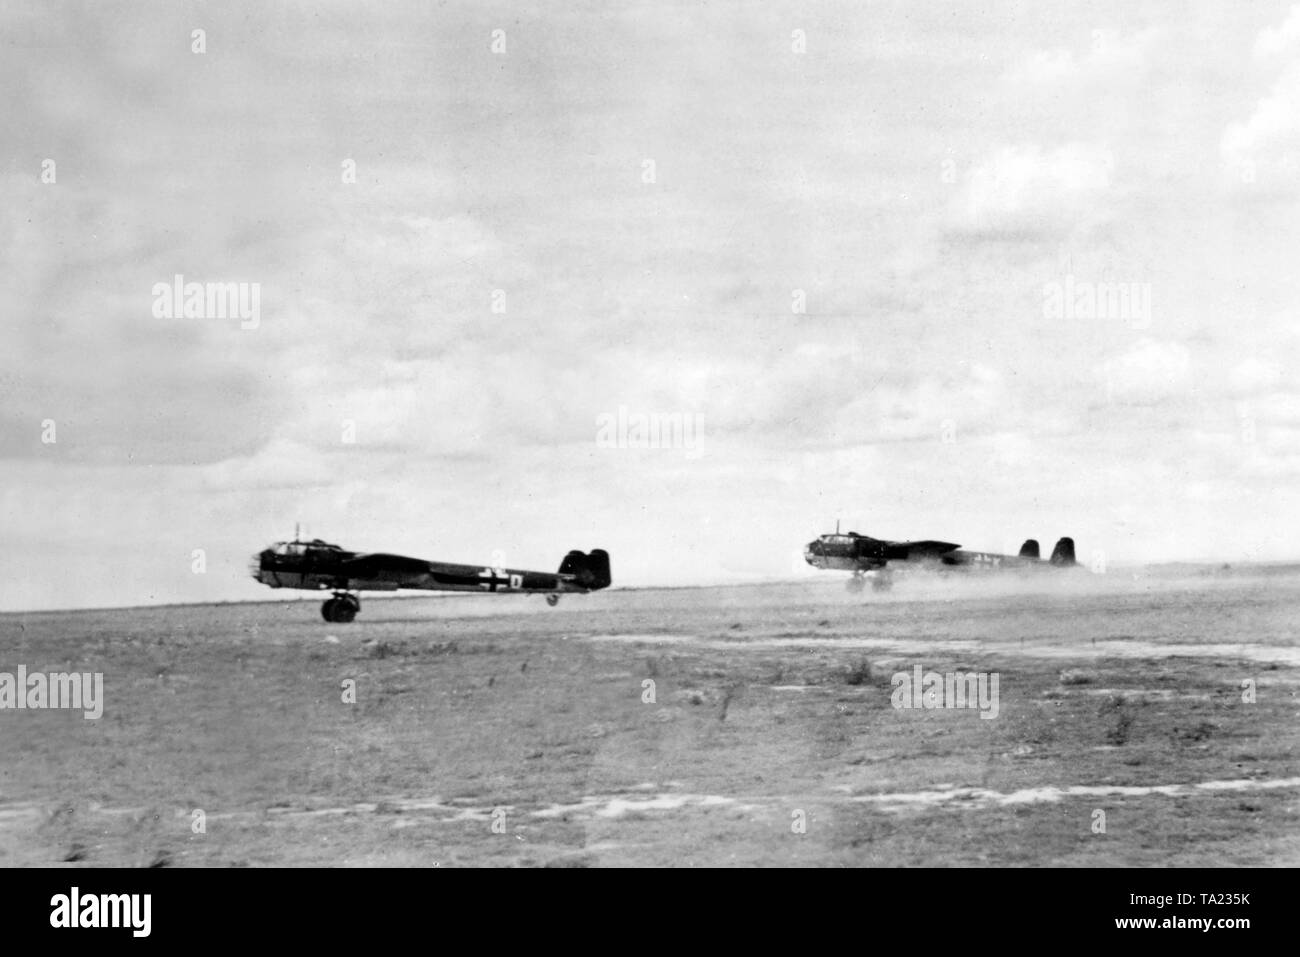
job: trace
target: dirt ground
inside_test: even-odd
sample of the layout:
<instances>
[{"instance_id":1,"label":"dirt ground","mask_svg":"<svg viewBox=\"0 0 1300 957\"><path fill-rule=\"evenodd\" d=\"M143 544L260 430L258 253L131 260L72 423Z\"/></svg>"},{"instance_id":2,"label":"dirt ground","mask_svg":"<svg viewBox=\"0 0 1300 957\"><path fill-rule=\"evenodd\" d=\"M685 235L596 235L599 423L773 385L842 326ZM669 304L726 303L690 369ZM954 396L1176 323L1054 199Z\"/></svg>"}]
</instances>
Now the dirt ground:
<instances>
[{"instance_id":1,"label":"dirt ground","mask_svg":"<svg viewBox=\"0 0 1300 957\"><path fill-rule=\"evenodd\" d=\"M525 596L369 599L353 625L325 625L313 601L0 615L0 670L103 672L104 706L98 721L69 710L0 710L0 864L228 866L291 865L538 866L849 865L1235 866L1300 864L1299 579L1285 577L1091 582L1059 588L903 582L889 595L850 595L831 576L800 584L691 589L623 590L565 598L556 609ZM997 675L997 717L969 708L894 708L894 675L924 672Z\"/></svg>"}]
</instances>

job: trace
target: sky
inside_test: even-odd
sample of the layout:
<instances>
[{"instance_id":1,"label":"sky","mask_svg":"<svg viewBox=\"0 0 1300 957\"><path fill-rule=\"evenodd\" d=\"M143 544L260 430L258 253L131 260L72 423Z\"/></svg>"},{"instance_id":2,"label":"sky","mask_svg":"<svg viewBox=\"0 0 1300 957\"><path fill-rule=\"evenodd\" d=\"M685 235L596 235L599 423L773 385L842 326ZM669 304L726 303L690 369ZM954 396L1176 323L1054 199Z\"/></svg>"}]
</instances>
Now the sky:
<instances>
[{"instance_id":1,"label":"sky","mask_svg":"<svg viewBox=\"0 0 1300 957\"><path fill-rule=\"evenodd\" d=\"M1024 539L1074 536L1081 562L1293 560L1300 503L1300 324L1296 324L1300 179L1300 7L1282 3L629 3L49 3L0 12L0 89L5 105L0 173L0 610L271 598L247 573L249 555L295 530L352 548L551 571L570 548L609 550L616 586L716 583L808 576L801 545L836 525L891 539L934 538L1013 553ZM175 278L257 290L256 318L162 303ZM652 419L691 425L649 448L635 425Z\"/></svg>"}]
</instances>

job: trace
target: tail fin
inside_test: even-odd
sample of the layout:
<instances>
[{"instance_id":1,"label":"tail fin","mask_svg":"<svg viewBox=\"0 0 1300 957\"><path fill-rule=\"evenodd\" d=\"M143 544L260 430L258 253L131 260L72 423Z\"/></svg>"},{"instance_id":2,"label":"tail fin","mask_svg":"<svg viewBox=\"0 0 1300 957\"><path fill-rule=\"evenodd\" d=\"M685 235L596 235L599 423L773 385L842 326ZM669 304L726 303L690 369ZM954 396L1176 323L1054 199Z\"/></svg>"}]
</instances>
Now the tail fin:
<instances>
[{"instance_id":1,"label":"tail fin","mask_svg":"<svg viewBox=\"0 0 1300 957\"><path fill-rule=\"evenodd\" d=\"M1062 537L1056 544L1050 559L1050 563L1055 566L1072 566L1076 565L1074 540L1068 537Z\"/></svg>"},{"instance_id":2,"label":"tail fin","mask_svg":"<svg viewBox=\"0 0 1300 957\"><path fill-rule=\"evenodd\" d=\"M608 552L601 549L594 549L588 554L573 549L567 554L559 568L559 574L573 575L575 583L584 588L596 590L608 587L612 582Z\"/></svg>"},{"instance_id":3,"label":"tail fin","mask_svg":"<svg viewBox=\"0 0 1300 957\"><path fill-rule=\"evenodd\" d=\"M1019 552L1019 557L1037 560L1040 558L1040 547L1038 541L1034 539L1029 539L1024 542Z\"/></svg>"}]
</instances>

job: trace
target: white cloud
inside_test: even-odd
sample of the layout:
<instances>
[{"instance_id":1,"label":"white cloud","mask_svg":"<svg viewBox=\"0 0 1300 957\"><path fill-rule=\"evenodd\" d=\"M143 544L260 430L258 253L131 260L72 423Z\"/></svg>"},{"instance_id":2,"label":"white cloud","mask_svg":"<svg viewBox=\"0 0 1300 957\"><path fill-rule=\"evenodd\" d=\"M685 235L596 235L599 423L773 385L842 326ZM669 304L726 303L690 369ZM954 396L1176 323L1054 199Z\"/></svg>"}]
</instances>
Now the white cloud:
<instances>
[{"instance_id":1,"label":"white cloud","mask_svg":"<svg viewBox=\"0 0 1300 957\"><path fill-rule=\"evenodd\" d=\"M1234 395L1252 395L1272 390L1282 379L1282 370L1279 364L1274 361L1251 357L1234 366L1229 373L1230 387Z\"/></svg>"},{"instance_id":2,"label":"white cloud","mask_svg":"<svg viewBox=\"0 0 1300 957\"><path fill-rule=\"evenodd\" d=\"M1221 160L1233 181L1246 186L1264 186L1294 192L1300 175L1300 6L1296 6L1280 26L1263 30L1256 38L1254 52L1256 58L1274 67L1272 89L1257 101L1246 119L1231 123L1224 129L1220 141Z\"/></svg>"},{"instance_id":3,"label":"white cloud","mask_svg":"<svg viewBox=\"0 0 1300 957\"><path fill-rule=\"evenodd\" d=\"M335 470L321 453L307 446L277 438L251 455L235 457L199 467L198 476L203 487L214 490L271 489L294 489L306 486L328 486L336 480Z\"/></svg>"},{"instance_id":4,"label":"white cloud","mask_svg":"<svg viewBox=\"0 0 1300 957\"><path fill-rule=\"evenodd\" d=\"M1035 50L1013 64L1004 77L1004 82L1022 96L1041 96L1057 93L1062 86L1085 85L1095 93L1098 85L1118 80L1138 81L1150 60L1157 35L1156 30L1146 30L1126 36L1113 30L1095 29L1089 34L1087 50L1079 55L1065 47Z\"/></svg>"},{"instance_id":5,"label":"white cloud","mask_svg":"<svg viewBox=\"0 0 1300 957\"><path fill-rule=\"evenodd\" d=\"M1093 144L1073 143L1059 148L1046 150L1036 145L1011 146L1000 149L972 172L953 210L954 221L958 228L978 232L1028 231L1034 233L1066 231L1096 215L1096 206L1110 189L1115 165L1114 155L1107 149Z\"/></svg>"},{"instance_id":6,"label":"white cloud","mask_svg":"<svg viewBox=\"0 0 1300 957\"><path fill-rule=\"evenodd\" d=\"M1300 393L1293 392L1277 391L1250 401L1249 408L1255 416L1265 423L1282 425L1294 428L1300 426Z\"/></svg>"},{"instance_id":7,"label":"white cloud","mask_svg":"<svg viewBox=\"0 0 1300 957\"><path fill-rule=\"evenodd\" d=\"M1191 360L1189 350L1181 343L1144 338L1122 353L1102 363L1096 372L1108 397L1116 401L1138 404L1150 403L1186 395L1191 384Z\"/></svg>"},{"instance_id":8,"label":"white cloud","mask_svg":"<svg viewBox=\"0 0 1300 957\"><path fill-rule=\"evenodd\" d=\"M1254 56L1258 58L1272 58L1296 51L1300 46L1300 4L1293 7L1284 22L1277 27L1266 28L1259 33L1254 44Z\"/></svg>"},{"instance_id":9,"label":"white cloud","mask_svg":"<svg viewBox=\"0 0 1300 957\"><path fill-rule=\"evenodd\" d=\"M1296 176L1300 169L1300 64L1292 64L1276 81L1271 91L1258 101L1248 119L1228 125L1221 138L1220 149L1224 164L1235 179L1246 184L1260 183L1272 185L1286 185L1294 189Z\"/></svg>"}]
</instances>

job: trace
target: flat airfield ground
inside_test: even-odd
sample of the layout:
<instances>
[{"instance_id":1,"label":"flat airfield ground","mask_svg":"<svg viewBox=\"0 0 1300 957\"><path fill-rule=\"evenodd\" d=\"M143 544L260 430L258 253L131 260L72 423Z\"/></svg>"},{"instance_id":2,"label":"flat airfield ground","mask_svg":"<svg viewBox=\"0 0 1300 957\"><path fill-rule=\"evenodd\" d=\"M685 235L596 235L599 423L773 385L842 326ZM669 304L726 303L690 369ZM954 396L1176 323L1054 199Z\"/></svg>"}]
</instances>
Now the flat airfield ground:
<instances>
[{"instance_id":1,"label":"flat airfield ground","mask_svg":"<svg viewBox=\"0 0 1300 957\"><path fill-rule=\"evenodd\" d=\"M1068 584L902 581L890 595L846 594L841 580L828 576L800 584L624 591L567 597L553 610L535 596L369 599L353 625L325 625L314 601L0 615L0 670L103 672L105 709L99 721L68 711L0 710L0 865L257 866L265 865L562 866L778 865L1215 866L1300 864L1300 577L1134 580L1110 575ZM920 665L924 671L997 673L998 717L967 709L895 709L891 677ZM346 683L355 681L355 703L344 703Z\"/></svg>"}]
</instances>

